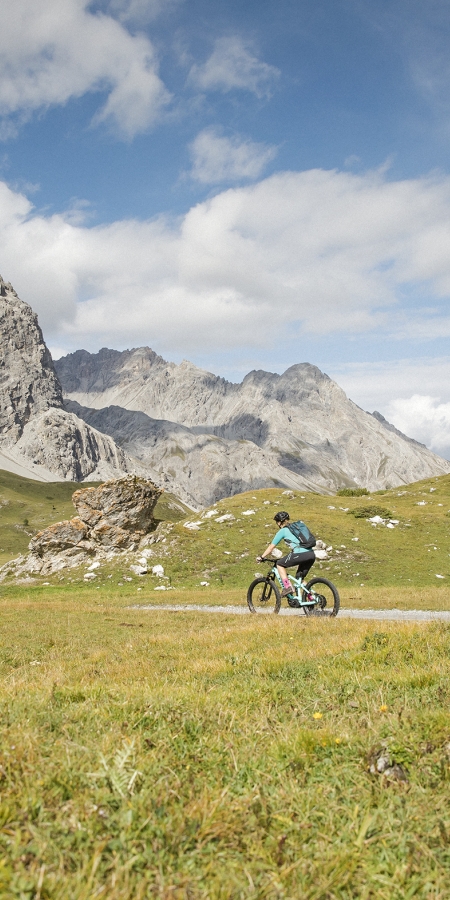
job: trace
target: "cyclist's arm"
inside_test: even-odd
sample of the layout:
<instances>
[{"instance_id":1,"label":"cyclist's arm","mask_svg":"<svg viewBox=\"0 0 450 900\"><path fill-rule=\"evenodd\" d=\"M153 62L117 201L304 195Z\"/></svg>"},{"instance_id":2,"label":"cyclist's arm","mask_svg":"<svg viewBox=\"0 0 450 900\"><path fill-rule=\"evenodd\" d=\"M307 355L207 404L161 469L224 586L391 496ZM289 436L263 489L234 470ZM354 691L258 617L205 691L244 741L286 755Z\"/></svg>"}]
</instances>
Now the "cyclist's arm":
<instances>
[{"instance_id":1,"label":"cyclist's arm","mask_svg":"<svg viewBox=\"0 0 450 900\"><path fill-rule=\"evenodd\" d=\"M289 531L286 529L280 529L276 534L273 539L271 543L256 561L259 561L266 558L270 555L277 545L285 536L285 531Z\"/></svg>"},{"instance_id":2,"label":"cyclist's arm","mask_svg":"<svg viewBox=\"0 0 450 900\"><path fill-rule=\"evenodd\" d=\"M267 558L272 552L275 548L275 546L272 542L260 556L256 558L256 561L260 561Z\"/></svg>"}]
</instances>

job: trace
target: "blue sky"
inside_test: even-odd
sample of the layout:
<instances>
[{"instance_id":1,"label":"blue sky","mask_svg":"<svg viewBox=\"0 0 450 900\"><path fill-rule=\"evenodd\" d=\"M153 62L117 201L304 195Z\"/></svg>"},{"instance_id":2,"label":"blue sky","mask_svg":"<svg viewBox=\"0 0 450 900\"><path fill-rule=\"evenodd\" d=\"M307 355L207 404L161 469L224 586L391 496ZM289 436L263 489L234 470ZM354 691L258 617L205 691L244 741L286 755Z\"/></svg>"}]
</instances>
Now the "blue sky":
<instances>
[{"instance_id":1,"label":"blue sky","mask_svg":"<svg viewBox=\"0 0 450 900\"><path fill-rule=\"evenodd\" d=\"M336 379L359 405L378 409L402 429L450 457L450 171L450 6L441 0L288 0L248 2L207 0L38 0L0 0L0 25L3 37L0 85L0 272L37 311L47 340L56 355L75 349L148 345L170 360L186 359L238 381L251 367L281 371L307 359Z\"/></svg>"}]
</instances>

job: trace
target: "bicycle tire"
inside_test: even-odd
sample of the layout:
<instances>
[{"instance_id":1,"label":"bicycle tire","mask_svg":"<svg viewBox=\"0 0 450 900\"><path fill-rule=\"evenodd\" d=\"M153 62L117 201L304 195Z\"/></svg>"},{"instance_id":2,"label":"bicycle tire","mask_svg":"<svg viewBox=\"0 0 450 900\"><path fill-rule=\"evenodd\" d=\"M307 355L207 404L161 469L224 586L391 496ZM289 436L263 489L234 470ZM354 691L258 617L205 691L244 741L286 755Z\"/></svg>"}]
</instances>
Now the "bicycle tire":
<instances>
[{"instance_id":1,"label":"bicycle tire","mask_svg":"<svg viewBox=\"0 0 450 900\"><path fill-rule=\"evenodd\" d=\"M273 607L272 613L279 614L281 603L281 594L277 586L271 579L262 576L255 579L250 585L247 592L247 603L251 613L266 613Z\"/></svg>"},{"instance_id":2,"label":"bicycle tire","mask_svg":"<svg viewBox=\"0 0 450 900\"><path fill-rule=\"evenodd\" d=\"M322 596L325 602L325 606L321 607L316 605L312 607L304 607L306 616L332 617L336 617L340 608L340 599L338 591L334 584L322 577L315 577L308 582L306 586L308 592L312 587L315 592ZM321 584L325 589L323 593L318 588Z\"/></svg>"}]
</instances>

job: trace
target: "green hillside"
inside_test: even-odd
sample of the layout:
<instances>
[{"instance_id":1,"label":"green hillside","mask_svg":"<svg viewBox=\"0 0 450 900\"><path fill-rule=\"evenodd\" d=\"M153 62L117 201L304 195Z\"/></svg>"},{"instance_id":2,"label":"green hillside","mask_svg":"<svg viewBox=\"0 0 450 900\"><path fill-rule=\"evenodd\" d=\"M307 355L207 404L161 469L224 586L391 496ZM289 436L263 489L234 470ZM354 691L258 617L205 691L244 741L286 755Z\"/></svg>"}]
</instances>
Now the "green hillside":
<instances>
[{"instance_id":1,"label":"green hillside","mask_svg":"<svg viewBox=\"0 0 450 900\"><path fill-rule=\"evenodd\" d=\"M295 491L292 499L280 490L274 489L245 493L219 502L215 507L220 514L207 520L193 515L189 521L202 522L198 531L189 531L179 522L172 533L173 554L165 565L174 585L185 583L192 587L202 580L208 580L212 586L234 587L248 582L258 568L254 558L267 546L276 529L272 518L278 509L288 509L292 520L300 518L305 520L315 535L333 547L329 560L315 563L315 568L346 587L391 585L439 588L447 584L450 577L450 475L367 496L326 496ZM374 526L366 519L378 511L384 511L399 523L392 528L381 525ZM215 520L228 512L234 519L219 523ZM254 510L254 515L244 515L248 510ZM355 517L362 512L364 517Z\"/></svg>"},{"instance_id":2,"label":"green hillside","mask_svg":"<svg viewBox=\"0 0 450 900\"><path fill-rule=\"evenodd\" d=\"M328 560L315 563L315 570L335 580L347 599L353 600L381 586L406 591L422 590L422 601L439 593L445 594L450 586L450 476L442 476L396 489L359 496L330 496L270 489L244 493L219 501L212 509L218 513L208 518L207 512L186 514L188 509L169 493L163 493L156 507L156 516L164 525L160 540L153 545L152 564L162 563L171 587L196 591L201 598L216 591L243 589L261 568L254 559L268 544L276 529L273 518L277 510L288 509L292 519L301 518L307 521L312 531L332 548ZM43 484L0 472L0 560L4 562L25 551L32 534L46 525L74 515L71 497L75 486L71 483ZM97 574L96 586L106 585L106 578L116 575L107 587L112 588L122 580L123 559L114 564L103 565ZM371 524L367 519L378 512L398 522L392 528ZM59 581L82 579L82 571L66 570L54 577ZM137 579L143 590L153 590L155 583L150 579ZM197 530L185 528L188 522L199 523ZM152 601L164 597L152 593ZM225 515L232 517L218 522Z\"/></svg>"}]
</instances>

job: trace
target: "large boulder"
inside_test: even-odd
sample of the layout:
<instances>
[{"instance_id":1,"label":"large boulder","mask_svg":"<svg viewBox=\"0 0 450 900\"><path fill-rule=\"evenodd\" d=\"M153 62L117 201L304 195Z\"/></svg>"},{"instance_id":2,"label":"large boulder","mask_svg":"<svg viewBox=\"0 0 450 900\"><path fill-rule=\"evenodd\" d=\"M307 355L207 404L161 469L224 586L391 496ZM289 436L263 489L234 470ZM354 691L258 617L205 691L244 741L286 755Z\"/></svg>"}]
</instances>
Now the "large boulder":
<instances>
[{"instance_id":1,"label":"large boulder","mask_svg":"<svg viewBox=\"0 0 450 900\"><path fill-rule=\"evenodd\" d=\"M152 481L134 476L127 476L122 478L109 481L96 488L78 489L73 495L73 503L81 520L90 528L98 529L107 525L115 527L131 535L142 535L148 532L152 525L154 508L161 491Z\"/></svg>"},{"instance_id":2,"label":"large boulder","mask_svg":"<svg viewBox=\"0 0 450 900\"><path fill-rule=\"evenodd\" d=\"M109 481L99 486L76 491L72 497L78 515L71 519L51 525L36 534L29 543L30 555L27 561L28 571L47 573L78 564L98 556L103 557L119 551L136 549L143 537L155 527L154 507L162 491L151 481L135 476L127 476Z\"/></svg>"},{"instance_id":3,"label":"large boulder","mask_svg":"<svg viewBox=\"0 0 450 900\"><path fill-rule=\"evenodd\" d=\"M32 539L29 545L29 549L34 553L40 556L47 554L58 553L76 548L85 548L88 541L88 528L78 516L72 519L56 523L37 533Z\"/></svg>"}]
</instances>

